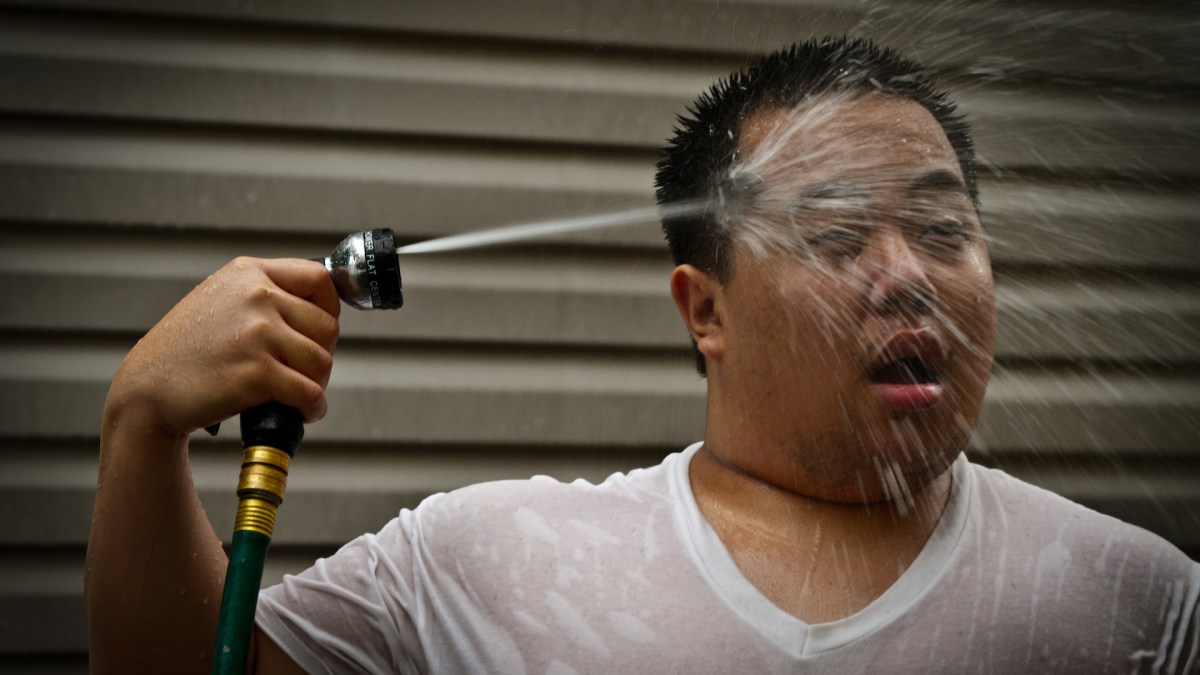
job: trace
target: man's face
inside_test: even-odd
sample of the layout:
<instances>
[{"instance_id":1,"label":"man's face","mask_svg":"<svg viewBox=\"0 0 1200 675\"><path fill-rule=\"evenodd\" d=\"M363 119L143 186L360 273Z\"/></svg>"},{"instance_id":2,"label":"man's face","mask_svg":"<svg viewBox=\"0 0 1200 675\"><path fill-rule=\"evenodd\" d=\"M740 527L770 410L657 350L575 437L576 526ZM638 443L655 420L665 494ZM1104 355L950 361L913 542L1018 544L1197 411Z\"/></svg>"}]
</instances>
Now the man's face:
<instances>
[{"instance_id":1,"label":"man's face","mask_svg":"<svg viewBox=\"0 0 1200 675\"><path fill-rule=\"evenodd\" d=\"M764 111L749 119L743 130L738 168L757 188L754 200L741 206L730 272L721 294L724 342L718 366L722 399L745 427L760 431L750 471L813 496L839 501L900 499L942 473L964 446L979 414L993 355L995 325L994 288L984 236L952 147L932 115L912 101L869 95L790 110Z\"/></svg>"}]
</instances>

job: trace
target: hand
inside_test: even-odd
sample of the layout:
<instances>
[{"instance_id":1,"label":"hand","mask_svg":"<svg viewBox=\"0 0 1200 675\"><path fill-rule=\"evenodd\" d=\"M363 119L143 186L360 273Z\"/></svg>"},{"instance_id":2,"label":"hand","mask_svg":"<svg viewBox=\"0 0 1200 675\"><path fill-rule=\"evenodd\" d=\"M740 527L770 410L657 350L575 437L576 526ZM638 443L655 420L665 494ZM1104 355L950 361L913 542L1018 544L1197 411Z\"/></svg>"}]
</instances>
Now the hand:
<instances>
[{"instance_id":1,"label":"hand","mask_svg":"<svg viewBox=\"0 0 1200 675\"><path fill-rule=\"evenodd\" d=\"M325 390L332 367L332 355L338 336L339 299L323 265L310 261L237 258L197 286L139 341L122 363L114 378L106 408L139 409L163 435L179 437L232 416L252 406L274 401L298 408L308 422L320 419L326 412Z\"/></svg>"}]
</instances>

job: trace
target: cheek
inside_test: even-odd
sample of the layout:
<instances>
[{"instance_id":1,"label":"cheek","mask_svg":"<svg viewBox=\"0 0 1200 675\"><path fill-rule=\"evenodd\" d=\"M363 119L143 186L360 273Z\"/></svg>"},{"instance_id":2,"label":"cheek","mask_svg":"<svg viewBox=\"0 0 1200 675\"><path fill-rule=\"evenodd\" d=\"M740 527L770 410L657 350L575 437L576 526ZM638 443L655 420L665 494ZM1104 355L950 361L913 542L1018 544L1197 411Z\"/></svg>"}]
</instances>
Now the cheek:
<instances>
[{"instance_id":1,"label":"cheek","mask_svg":"<svg viewBox=\"0 0 1200 675\"><path fill-rule=\"evenodd\" d=\"M945 300L946 309L954 315L971 317L971 323L960 325L964 329L991 327L994 323L995 292L989 259L985 248L980 247L969 252L956 263L940 268L936 285L939 293Z\"/></svg>"},{"instance_id":2,"label":"cheek","mask_svg":"<svg viewBox=\"0 0 1200 675\"><path fill-rule=\"evenodd\" d=\"M964 266L967 271L963 278L970 279L972 289L976 292L978 301L994 304L994 282L991 269L990 258L985 243L977 242L969 250L969 254Z\"/></svg>"},{"instance_id":3,"label":"cheek","mask_svg":"<svg viewBox=\"0 0 1200 675\"><path fill-rule=\"evenodd\" d=\"M848 305L836 289L810 288L793 303L783 319L795 356L804 362L814 364L826 370L833 368L849 348L862 338L854 305Z\"/></svg>"},{"instance_id":4,"label":"cheek","mask_svg":"<svg viewBox=\"0 0 1200 675\"><path fill-rule=\"evenodd\" d=\"M955 277L953 289L944 300L944 306L951 329L948 336L952 344L953 357L961 361L965 367L961 372L964 379L959 386L969 386L972 390L984 387L991 369L995 345L995 333L996 327L994 290L990 270L985 267L981 269L963 270Z\"/></svg>"},{"instance_id":5,"label":"cheek","mask_svg":"<svg viewBox=\"0 0 1200 675\"><path fill-rule=\"evenodd\" d=\"M990 268L985 257L980 266L975 269L971 275L965 278L970 281L966 288L967 297L963 300L968 303L971 310L971 316L966 328L981 349L985 350L990 360L994 347L996 323L995 302L995 290Z\"/></svg>"}]
</instances>

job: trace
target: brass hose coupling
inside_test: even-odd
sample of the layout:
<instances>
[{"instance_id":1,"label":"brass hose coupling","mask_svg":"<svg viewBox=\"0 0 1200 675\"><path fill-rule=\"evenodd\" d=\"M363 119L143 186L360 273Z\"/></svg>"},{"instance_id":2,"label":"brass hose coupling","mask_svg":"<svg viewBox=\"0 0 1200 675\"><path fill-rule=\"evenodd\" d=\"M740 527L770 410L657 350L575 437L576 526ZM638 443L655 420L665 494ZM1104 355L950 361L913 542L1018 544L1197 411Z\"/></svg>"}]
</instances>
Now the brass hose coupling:
<instances>
[{"instance_id":1,"label":"brass hose coupling","mask_svg":"<svg viewBox=\"0 0 1200 675\"><path fill-rule=\"evenodd\" d=\"M257 532L272 537L277 510L283 500L291 457L286 452L267 446L251 446L245 448L237 492L239 503L235 520L235 532L246 530Z\"/></svg>"}]
</instances>

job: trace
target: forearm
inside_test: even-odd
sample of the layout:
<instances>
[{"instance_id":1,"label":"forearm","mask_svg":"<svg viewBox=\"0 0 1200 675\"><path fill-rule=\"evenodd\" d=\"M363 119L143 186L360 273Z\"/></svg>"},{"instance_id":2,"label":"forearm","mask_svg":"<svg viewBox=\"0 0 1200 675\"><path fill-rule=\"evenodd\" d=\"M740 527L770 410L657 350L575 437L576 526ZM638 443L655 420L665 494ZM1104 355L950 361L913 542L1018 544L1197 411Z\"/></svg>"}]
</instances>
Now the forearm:
<instances>
[{"instance_id":1,"label":"forearm","mask_svg":"<svg viewBox=\"0 0 1200 675\"><path fill-rule=\"evenodd\" d=\"M94 672L208 672L227 559L200 503L191 478L186 436L163 434L138 411L110 403L104 414L97 496L88 548L85 593L89 632L89 647Z\"/></svg>"}]
</instances>

